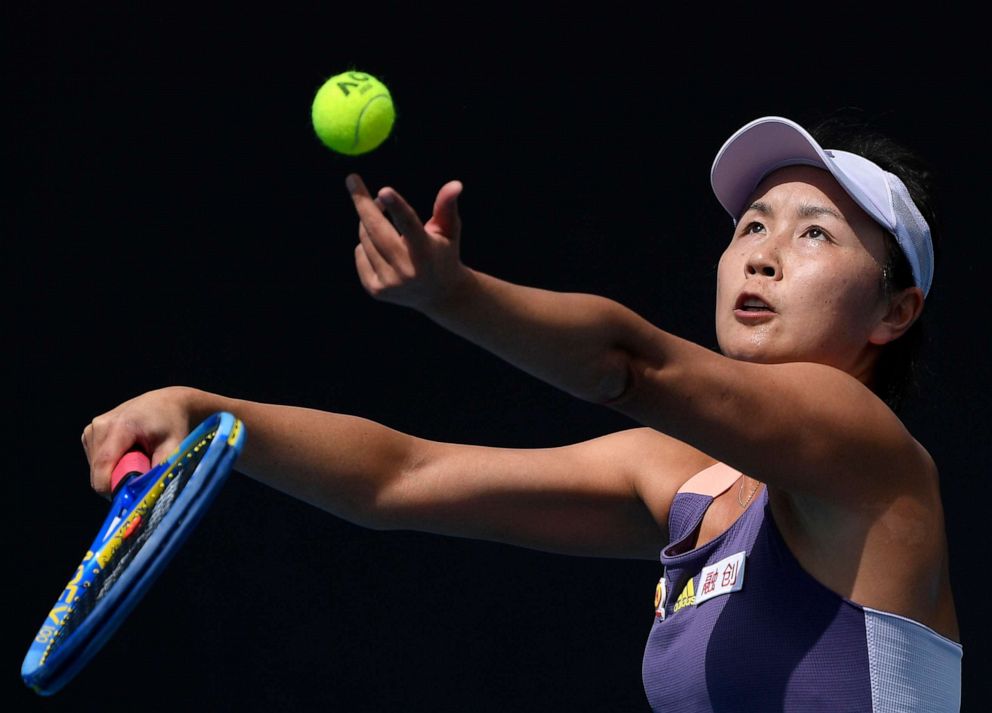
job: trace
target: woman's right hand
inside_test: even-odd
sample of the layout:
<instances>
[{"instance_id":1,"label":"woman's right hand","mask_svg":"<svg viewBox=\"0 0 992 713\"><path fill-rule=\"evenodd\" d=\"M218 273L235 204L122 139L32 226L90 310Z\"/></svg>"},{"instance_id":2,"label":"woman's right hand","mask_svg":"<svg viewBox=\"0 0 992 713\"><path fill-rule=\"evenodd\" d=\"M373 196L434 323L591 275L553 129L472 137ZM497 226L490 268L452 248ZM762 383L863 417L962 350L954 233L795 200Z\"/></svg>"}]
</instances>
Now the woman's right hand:
<instances>
[{"instance_id":1,"label":"woman's right hand","mask_svg":"<svg viewBox=\"0 0 992 713\"><path fill-rule=\"evenodd\" d=\"M111 473L120 458L133 447L138 447L150 457L152 464L163 462L179 445L193 425L192 402L193 389L182 387L168 387L145 393L127 401L107 412L97 416L84 428L81 441L90 467L90 479L92 488L105 497L111 496Z\"/></svg>"}]
</instances>

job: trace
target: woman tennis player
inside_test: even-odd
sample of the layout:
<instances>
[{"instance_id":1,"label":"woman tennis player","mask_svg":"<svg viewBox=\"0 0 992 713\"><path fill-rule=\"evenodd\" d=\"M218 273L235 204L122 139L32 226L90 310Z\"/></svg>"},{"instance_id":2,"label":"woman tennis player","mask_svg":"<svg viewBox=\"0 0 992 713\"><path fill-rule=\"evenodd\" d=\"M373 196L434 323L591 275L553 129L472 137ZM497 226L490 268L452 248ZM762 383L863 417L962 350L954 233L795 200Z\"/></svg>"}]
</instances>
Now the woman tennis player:
<instances>
[{"instance_id":1,"label":"woman tennis player","mask_svg":"<svg viewBox=\"0 0 992 713\"><path fill-rule=\"evenodd\" d=\"M655 616L643 657L643 685L656 711L927 711L959 710L962 652L948 572L948 556L937 466L891 408L933 277L933 220L924 183L902 149L881 137L827 144L789 119L763 116L733 133L717 154L710 173L717 200L731 216L717 271L715 319L719 353L666 332L615 301L591 294L555 292L508 283L460 262L459 182L442 185L426 224L394 189L382 187L373 198L357 174L346 179L360 222L355 257L359 280L373 298L417 309L441 325L575 397L616 410L641 425L564 447L519 449L436 442L409 435L361 417L236 399L183 386L145 393L94 419L82 434L95 490L107 493L112 465L135 442L162 460L196 422L221 409L239 415L250 433L238 470L356 524L488 539L557 553L662 560Z\"/></svg>"}]
</instances>

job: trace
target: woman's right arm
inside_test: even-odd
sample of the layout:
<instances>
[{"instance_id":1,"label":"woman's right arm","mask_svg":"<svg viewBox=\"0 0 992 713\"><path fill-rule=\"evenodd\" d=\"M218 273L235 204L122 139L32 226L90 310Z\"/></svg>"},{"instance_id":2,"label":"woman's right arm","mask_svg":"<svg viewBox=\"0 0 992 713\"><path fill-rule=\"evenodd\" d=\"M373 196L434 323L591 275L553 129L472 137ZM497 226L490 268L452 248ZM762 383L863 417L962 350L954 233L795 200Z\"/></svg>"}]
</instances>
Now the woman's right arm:
<instances>
[{"instance_id":1,"label":"woman's right arm","mask_svg":"<svg viewBox=\"0 0 992 713\"><path fill-rule=\"evenodd\" d=\"M650 428L634 428L562 447L515 449L437 442L406 434L361 417L306 408L240 400L185 387L171 387L141 395L94 419L82 434L94 489L106 495L113 464L135 443L153 455L153 463L166 459L192 427L215 411L230 411L244 422L248 436L236 466L238 472L353 523L376 529L405 529L486 540L571 555L654 559L667 540L667 515L671 500L683 481L713 461L703 454Z\"/></svg>"}]
</instances>

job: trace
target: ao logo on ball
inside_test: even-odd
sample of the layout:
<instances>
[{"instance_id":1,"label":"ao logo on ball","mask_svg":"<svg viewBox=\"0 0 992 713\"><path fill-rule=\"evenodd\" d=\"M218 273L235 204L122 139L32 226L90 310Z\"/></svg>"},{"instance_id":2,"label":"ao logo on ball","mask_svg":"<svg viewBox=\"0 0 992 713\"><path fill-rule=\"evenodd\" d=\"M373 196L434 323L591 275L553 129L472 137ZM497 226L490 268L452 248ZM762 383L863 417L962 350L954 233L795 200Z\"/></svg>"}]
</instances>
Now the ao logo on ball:
<instances>
[{"instance_id":1,"label":"ao logo on ball","mask_svg":"<svg viewBox=\"0 0 992 713\"><path fill-rule=\"evenodd\" d=\"M348 71L333 76L326 80L315 95L311 110L312 123L316 134L327 147L339 153L351 156L367 153L380 146L391 133L395 119L395 109L389 89L377 78L369 74L356 71Z\"/></svg>"}]
</instances>

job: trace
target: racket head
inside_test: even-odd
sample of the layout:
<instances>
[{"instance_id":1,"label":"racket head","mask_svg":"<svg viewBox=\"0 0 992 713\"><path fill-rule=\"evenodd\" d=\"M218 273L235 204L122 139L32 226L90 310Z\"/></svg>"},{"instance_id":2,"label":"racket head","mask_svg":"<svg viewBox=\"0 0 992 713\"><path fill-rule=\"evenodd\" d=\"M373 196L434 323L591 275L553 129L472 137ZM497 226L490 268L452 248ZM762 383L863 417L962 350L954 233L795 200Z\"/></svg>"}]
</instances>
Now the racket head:
<instances>
[{"instance_id":1,"label":"racket head","mask_svg":"<svg viewBox=\"0 0 992 713\"><path fill-rule=\"evenodd\" d=\"M216 412L193 429L171 456L145 473L124 478L115 493L111 508L95 539L34 638L23 661L20 675L25 684L41 696L54 695L76 676L112 636L181 547L218 494L243 447L246 433L242 422L229 412Z\"/></svg>"}]
</instances>

